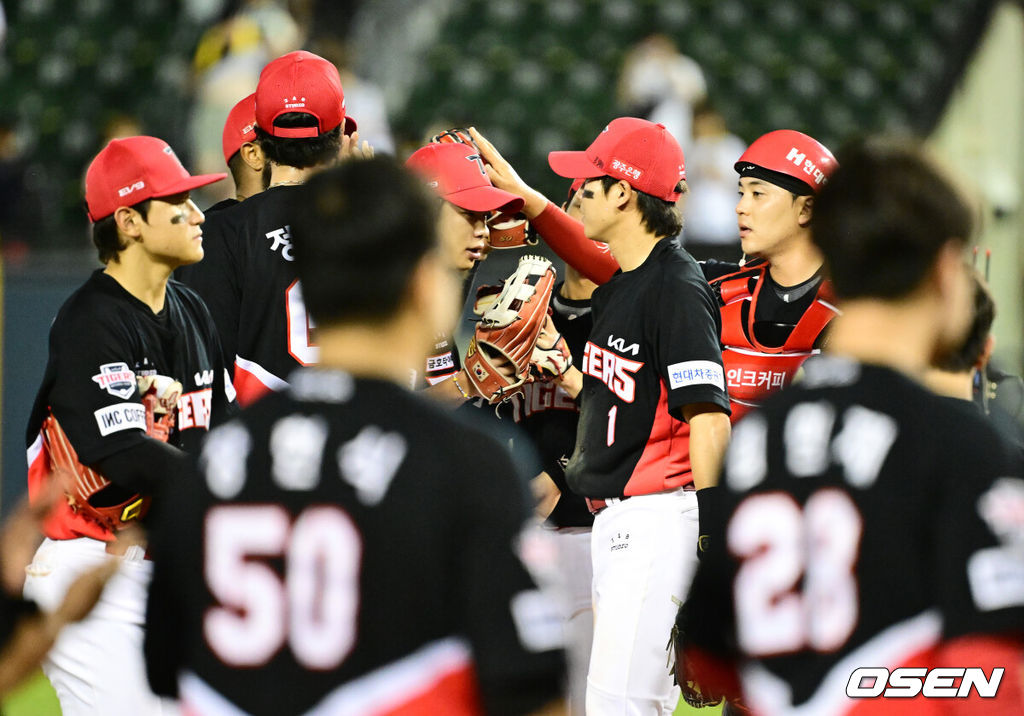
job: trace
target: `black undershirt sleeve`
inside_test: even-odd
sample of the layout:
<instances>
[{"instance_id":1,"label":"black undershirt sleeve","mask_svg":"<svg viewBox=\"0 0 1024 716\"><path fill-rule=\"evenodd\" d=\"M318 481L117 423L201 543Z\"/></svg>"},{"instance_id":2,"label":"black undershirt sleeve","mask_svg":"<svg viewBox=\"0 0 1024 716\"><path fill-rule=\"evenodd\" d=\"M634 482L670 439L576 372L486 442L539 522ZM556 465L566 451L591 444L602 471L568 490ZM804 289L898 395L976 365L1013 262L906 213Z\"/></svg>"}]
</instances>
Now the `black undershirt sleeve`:
<instances>
[{"instance_id":1,"label":"black undershirt sleeve","mask_svg":"<svg viewBox=\"0 0 1024 716\"><path fill-rule=\"evenodd\" d=\"M134 445L116 452L98 461L92 467L113 483L134 493L152 495L159 491L160 487L185 472L188 467L188 455L180 449L153 438L147 438Z\"/></svg>"}]
</instances>

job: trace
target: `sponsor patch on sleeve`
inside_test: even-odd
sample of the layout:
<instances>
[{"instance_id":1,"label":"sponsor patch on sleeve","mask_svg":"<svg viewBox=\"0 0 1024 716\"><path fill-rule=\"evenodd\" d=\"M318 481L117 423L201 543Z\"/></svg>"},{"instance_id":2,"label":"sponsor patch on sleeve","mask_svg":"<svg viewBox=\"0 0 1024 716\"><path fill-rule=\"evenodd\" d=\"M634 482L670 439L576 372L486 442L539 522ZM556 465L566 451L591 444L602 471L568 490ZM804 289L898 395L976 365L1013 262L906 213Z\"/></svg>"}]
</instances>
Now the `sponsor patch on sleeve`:
<instances>
[{"instance_id":1,"label":"sponsor patch on sleeve","mask_svg":"<svg viewBox=\"0 0 1024 716\"><path fill-rule=\"evenodd\" d=\"M454 360L451 351L440 355L427 357L427 372L436 372L442 370L454 370Z\"/></svg>"},{"instance_id":2,"label":"sponsor patch on sleeve","mask_svg":"<svg viewBox=\"0 0 1024 716\"><path fill-rule=\"evenodd\" d=\"M141 404L133 403L121 403L95 410L94 415L101 435L106 436L113 433L131 429L139 429L146 431L146 410Z\"/></svg>"},{"instance_id":3,"label":"sponsor patch on sleeve","mask_svg":"<svg viewBox=\"0 0 1024 716\"><path fill-rule=\"evenodd\" d=\"M667 367L670 389L675 389L704 384L713 385L724 391L725 387L723 367L712 361L694 360L672 364Z\"/></svg>"}]
</instances>

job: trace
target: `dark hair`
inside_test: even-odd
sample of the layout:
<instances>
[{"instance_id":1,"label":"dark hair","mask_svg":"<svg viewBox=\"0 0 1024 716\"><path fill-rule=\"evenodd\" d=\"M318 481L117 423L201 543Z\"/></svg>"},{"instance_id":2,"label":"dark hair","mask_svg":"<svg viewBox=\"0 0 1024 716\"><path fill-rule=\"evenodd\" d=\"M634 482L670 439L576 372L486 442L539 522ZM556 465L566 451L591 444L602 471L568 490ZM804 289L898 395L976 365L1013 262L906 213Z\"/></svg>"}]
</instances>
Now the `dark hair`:
<instances>
[{"instance_id":1,"label":"dark hair","mask_svg":"<svg viewBox=\"0 0 1024 716\"><path fill-rule=\"evenodd\" d=\"M637 195L637 202L643 225L657 237L672 237L677 235L681 232L683 225L681 213L675 203L658 198L634 188ZM605 193L620 180L609 176L603 176L600 180Z\"/></svg>"},{"instance_id":2,"label":"dark hair","mask_svg":"<svg viewBox=\"0 0 1024 716\"><path fill-rule=\"evenodd\" d=\"M276 164L298 168L307 168L319 165L332 163L337 157L341 146L341 125L316 137L302 138L286 138L272 136L257 125L255 129L257 139L267 158ZM284 128L317 127L317 119L308 113L291 112L280 115L274 122L274 126Z\"/></svg>"},{"instance_id":3,"label":"dark hair","mask_svg":"<svg viewBox=\"0 0 1024 716\"><path fill-rule=\"evenodd\" d=\"M119 235L114 213L94 223L92 227L92 241L97 249L100 262L106 264L112 261L119 262L119 253L127 247ZM148 213L151 203L150 198L129 207L139 212L144 220L148 222Z\"/></svg>"},{"instance_id":4,"label":"dark hair","mask_svg":"<svg viewBox=\"0 0 1024 716\"><path fill-rule=\"evenodd\" d=\"M304 302L316 322L324 324L355 321L364 322L389 318L396 312L404 296L412 271L425 254L436 248L437 201L421 182L390 157L379 157L374 159L348 162L318 174L298 190L291 228L296 268L302 284Z\"/></svg>"},{"instance_id":5,"label":"dark hair","mask_svg":"<svg viewBox=\"0 0 1024 716\"><path fill-rule=\"evenodd\" d=\"M936 367L942 370L961 373L976 367L984 352L996 312L995 302L988 288L976 271L971 271L974 292L973 317L967 335L960 347L945 358Z\"/></svg>"},{"instance_id":6,"label":"dark hair","mask_svg":"<svg viewBox=\"0 0 1024 716\"><path fill-rule=\"evenodd\" d=\"M914 146L876 139L854 143L843 150L838 158L839 167L816 198L811 223L813 241L823 251L837 298L845 299L870 297L891 300L911 294L926 276L943 246L952 240L966 245L972 231L972 214L965 200L949 180Z\"/></svg>"}]
</instances>

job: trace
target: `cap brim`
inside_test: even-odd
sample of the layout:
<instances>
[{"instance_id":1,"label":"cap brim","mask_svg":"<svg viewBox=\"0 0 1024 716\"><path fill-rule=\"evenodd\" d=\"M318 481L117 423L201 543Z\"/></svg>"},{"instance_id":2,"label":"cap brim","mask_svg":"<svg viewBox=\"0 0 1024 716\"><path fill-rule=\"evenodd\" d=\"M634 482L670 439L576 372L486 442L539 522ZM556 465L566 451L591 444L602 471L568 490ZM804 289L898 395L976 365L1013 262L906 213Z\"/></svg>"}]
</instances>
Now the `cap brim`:
<instances>
[{"instance_id":1,"label":"cap brim","mask_svg":"<svg viewBox=\"0 0 1024 716\"><path fill-rule=\"evenodd\" d=\"M358 130L358 126L356 121L351 115L346 115L344 122L343 134L348 135L352 134Z\"/></svg>"},{"instance_id":2,"label":"cap brim","mask_svg":"<svg viewBox=\"0 0 1024 716\"><path fill-rule=\"evenodd\" d=\"M594 164L583 151L555 151L549 153L548 160L550 166L555 173L566 178L578 179L604 176L606 173Z\"/></svg>"},{"instance_id":3,"label":"cap brim","mask_svg":"<svg viewBox=\"0 0 1024 716\"><path fill-rule=\"evenodd\" d=\"M468 211L482 212L499 210L505 213L514 213L520 211L524 205L524 199L492 186L480 186L466 189L445 195L444 199Z\"/></svg>"},{"instance_id":4,"label":"cap brim","mask_svg":"<svg viewBox=\"0 0 1024 716\"><path fill-rule=\"evenodd\" d=\"M158 194L154 194L152 198L157 198L171 196L182 193L223 180L227 177L227 173L218 173L216 174L210 174L191 176L176 183L168 187L162 188Z\"/></svg>"}]
</instances>

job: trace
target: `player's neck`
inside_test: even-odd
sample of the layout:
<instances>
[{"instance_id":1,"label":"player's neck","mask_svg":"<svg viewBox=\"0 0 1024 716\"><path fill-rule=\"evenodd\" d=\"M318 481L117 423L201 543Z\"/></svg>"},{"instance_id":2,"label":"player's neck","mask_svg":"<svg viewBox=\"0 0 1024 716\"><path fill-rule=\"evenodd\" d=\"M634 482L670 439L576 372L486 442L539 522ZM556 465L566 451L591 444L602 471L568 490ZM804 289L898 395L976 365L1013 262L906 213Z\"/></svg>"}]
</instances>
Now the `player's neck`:
<instances>
[{"instance_id":1,"label":"player's neck","mask_svg":"<svg viewBox=\"0 0 1024 716\"><path fill-rule=\"evenodd\" d=\"M925 384L934 392L943 395L964 400L973 400L974 369L957 373L935 369L929 369L926 373L924 379Z\"/></svg>"},{"instance_id":2,"label":"player's neck","mask_svg":"<svg viewBox=\"0 0 1024 716\"><path fill-rule=\"evenodd\" d=\"M919 301L891 302L869 299L859 299L843 303L843 313L830 323L826 350L831 353L847 356L861 362L886 366L920 378L928 368L936 346L936 317L927 305Z\"/></svg>"},{"instance_id":3,"label":"player's neck","mask_svg":"<svg viewBox=\"0 0 1024 716\"><path fill-rule=\"evenodd\" d=\"M347 324L318 327L316 337L319 348L319 363L322 367L343 370L356 377L388 380L409 389L411 382L410 377L422 362L425 353L422 346L413 338L418 333L393 321L387 325Z\"/></svg>"},{"instance_id":4,"label":"player's neck","mask_svg":"<svg viewBox=\"0 0 1024 716\"><path fill-rule=\"evenodd\" d=\"M155 314L163 310L166 294L166 286L173 269L163 265L144 260L137 252L131 251L130 248L120 253L118 262L111 261L107 263L104 272L112 277L130 294L147 305Z\"/></svg>"},{"instance_id":5,"label":"player's neck","mask_svg":"<svg viewBox=\"0 0 1024 716\"><path fill-rule=\"evenodd\" d=\"M316 173L319 167L300 168L274 163L272 166L270 180L268 188L283 185L292 185L303 184Z\"/></svg>"},{"instance_id":6,"label":"player's neck","mask_svg":"<svg viewBox=\"0 0 1024 716\"><path fill-rule=\"evenodd\" d=\"M608 243L610 251L624 272L632 271L644 263L657 244L662 239L647 231L639 221L629 221L624 218L620 223L608 229L607 234L599 239Z\"/></svg>"},{"instance_id":7,"label":"player's neck","mask_svg":"<svg viewBox=\"0 0 1024 716\"><path fill-rule=\"evenodd\" d=\"M769 262L769 272L773 280L778 284L785 287L795 286L808 280L820 269L823 263L823 258L820 252L810 241L809 236L799 236L779 252L767 258Z\"/></svg>"}]
</instances>

